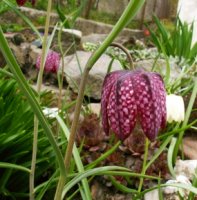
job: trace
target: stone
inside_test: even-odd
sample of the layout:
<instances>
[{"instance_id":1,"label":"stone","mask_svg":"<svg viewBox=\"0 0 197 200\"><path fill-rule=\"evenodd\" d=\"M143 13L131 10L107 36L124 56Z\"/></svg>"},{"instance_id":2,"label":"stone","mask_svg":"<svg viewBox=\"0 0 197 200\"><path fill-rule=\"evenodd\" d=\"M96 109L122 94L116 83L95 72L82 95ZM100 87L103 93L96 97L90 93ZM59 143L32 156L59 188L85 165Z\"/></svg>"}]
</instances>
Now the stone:
<instances>
[{"instance_id":1,"label":"stone","mask_svg":"<svg viewBox=\"0 0 197 200\"><path fill-rule=\"evenodd\" d=\"M85 43L90 43L99 44L104 41L104 40L107 36L107 34L103 34L94 33L87 35L86 35L82 37L82 44Z\"/></svg>"},{"instance_id":2,"label":"stone","mask_svg":"<svg viewBox=\"0 0 197 200\"><path fill-rule=\"evenodd\" d=\"M31 47L30 56L32 60L32 64L35 65L37 60L38 56L41 55L42 51L43 50L34 45L32 45L31 44L30 49Z\"/></svg>"},{"instance_id":3,"label":"stone","mask_svg":"<svg viewBox=\"0 0 197 200\"><path fill-rule=\"evenodd\" d=\"M151 191L145 194L144 196L144 200L159 200L159 192L156 188L156 190Z\"/></svg>"},{"instance_id":4,"label":"stone","mask_svg":"<svg viewBox=\"0 0 197 200\"><path fill-rule=\"evenodd\" d=\"M164 199L167 200L180 200L179 196L183 197L180 199L188 199L189 191L189 190L184 189L173 186L169 186L169 185L168 186L163 188ZM166 183L166 184L182 184L186 185L191 186L191 182L189 181L188 177L187 177L183 175L177 175L175 180L168 180Z\"/></svg>"},{"instance_id":5,"label":"stone","mask_svg":"<svg viewBox=\"0 0 197 200\"><path fill-rule=\"evenodd\" d=\"M94 33L87 35L86 35L82 37L82 44L87 43L100 44L104 41L107 36L107 34L103 34ZM128 35L129 36L125 35L126 36L119 36L113 41L120 44L124 46L131 46L131 48L134 44L135 46L135 37Z\"/></svg>"},{"instance_id":6,"label":"stone","mask_svg":"<svg viewBox=\"0 0 197 200\"><path fill-rule=\"evenodd\" d=\"M156 59L158 60L152 59L144 59L146 60L141 60L134 63L134 67L137 68L143 68L149 71L151 71L151 70L155 65L155 71L156 71L165 77L166 71L166 65L167 65L165 60L163 59ZM171 68L170 75L170 80L168 81L173 81L180 75L181 71L181 70L177 64L172 60L173 61L169 61L170 63L170 70Z\"/></svg>"},{"instance_id":7,"label":"stone","mask_svg":"<svg viewBox=\"0 0 197 200\"><path fill-rule=\"evenodd\" d=\"M115 25L106 24L101 22L97 22L92 20L82 19L84 18L79 18L76 20L75 27L75 28L81 31L82 31L83 35L88 35L93 33L100 34L109 34L113 28L114 26ZM143 32L142 30L134 29L124 28L119 35L120 36L135 37L139 39L144 37Z\"/></svg>"},{"instance_id":8,"label":"stone","mask_svg":"<svg viewBox=\"0 0 197 200\"><path fill-rule=\"evenodd\" d=\"M196 136L187 136L183 138L183 152L185 156L189 159L193 160L197 160L197 140Z\"/></svg>"},{"instance_id":9,"label":"stone","mask_svg":"<svg viewBox=\"0 0 197 200\"><path fill-rule=\"evenodd\" d=\"M67 52L67 55L72 54L78 49L80 49L81 45L82 32L78 30L72 29L67 29L63 28L61 31L61 43L63 52ZM60 49L58 45L58 36L60 29L61 28L57 28L57 29L53 38L51 46L55 52L60 52ZM41 34L44 34L44 27L40 27L42 28L38 28L39 32L41 32ZM55 27L50 27L49 30L49 34L51 34L54 28Z\"/></svg>"},{"instance_id":10,"label":"stone","mask_svg":"<svg viewBox=\"0 0 197 200\"><path fill-rule=\"evenodd\" d=\"M101 104L99 103L91 103L87 105L89 106L88 107L91 111L93 113L97 114L98 117L101 113L100 114L101 110Z\"/></svg>"},{"instance_id":11,"label":"stone","mask_svg":"<svg viewBox=\"0 0 197 200\"><path fill-rule=\"evenodd\" d=\"M77 93L83 71L88 60L92 54L91 52L77 51L75 55L66 56L64 59L64 66L65 64L64 70L66 78L67 81L69 85L73 90L73 91ZM111 61L110 57L104 54L99 58L99 59L94 65L92 69L90 71L88 76L85 94L86 95L95 99L100 99L101 97L101 91L104 78L107 73L108 67ZM112 70L110 71L120 70L122 65L118 62L120 61L115 60L112 65Z\"/></svg>"},{"instance_id":12,"label":"stone","mask_svg":"<svg viewBox=\"0 0 197 200\"><path fill-rule=\"evenodd\" d=\"M177 175L182 175L186 177L190 180L192 180L194 177L196 173L197 164L197 160L177 160L176 163L174 170L176 175L179 176Z\"/></svg>"},{"instance_id":13,"label":"stone","mask_svg":"<svg viewBox=\"0 0 197 200\"><path fill-rule=\"evenodd\" d=\"M114 26L112 25L94 21L95 20L90 20L84 19L79 17L75 22L75 24L73 28L79 30L84 34L82 35L88 35L94 33L103 34L109 34ZM44 11L39 10L25 7L19 7L20 12L25 15L28 19L36 24L40 24L40 20L42 19L44 22L46 17L46 12ZM24 20L11 10L10 10L2 14L1 13L0 24L4 24L8 23L9 24L13 23L23 25L21 26L25 26L27 25ZM127 28L126 28L121 31L120 36L134 36L137 38L142 38L143 36L143 31L139 30L135 30ZM51 16L50 25L54 26L59 20L59 16L55 13L51 13Z\"/></svg>"}]
</instances>

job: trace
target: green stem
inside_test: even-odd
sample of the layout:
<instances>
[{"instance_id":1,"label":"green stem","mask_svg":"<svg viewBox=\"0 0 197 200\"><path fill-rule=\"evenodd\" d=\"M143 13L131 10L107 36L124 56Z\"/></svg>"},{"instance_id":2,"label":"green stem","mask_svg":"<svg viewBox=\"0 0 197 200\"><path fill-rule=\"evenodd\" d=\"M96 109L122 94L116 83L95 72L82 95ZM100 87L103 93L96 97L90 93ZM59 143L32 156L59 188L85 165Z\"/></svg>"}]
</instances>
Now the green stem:
<instances>
[{"instance_id":1,"label":"green stem","mask_svg":"<svg viewBox=\"0 0 197 200\"><path fill-rule=\"evenodd\" d=\"M34 200L34 188L35 172L37 153L38 134L38 127L39 123L38 119L35 114L34 119L33 144L32 155L31 168L31 172L29 178L29 186L30 200ZM45 26L45 30L42 47L41 64L38 76L37 85L37 90L38 94L40 93L41 89L43 75L45 62L46 53L47 41L48 34L50 21L50 15L52 4L52 0L49 0L48 3L46 21ZM38 99L39 101L39 96Z\"/></svg>"},{"instance_id":2,"label":"green stem","mask_svg":"<svg viewBox=\"0 0 197 200\"><path fill-rule=\"evenodd\" d=\"M122 50L126 55L130 66L130 70L134 70L135 68L134 67L133 60L131 56L131 55L127 49L128 48L125 48L122 44L114 42L113 43L112 42L110 46L116 47Z\"/></svg>"},{"instance_id":3,"label":"green stem","mask_svg":"<svg viewBox=\"0 0 197 200\"><path fill-rule=\"evenodd\" d=\"M190 99L187 110L185 116L184 123L183 121L182 127L183 129L186 125L187 126L191 112L192 112L193 105L195 101L197 94L197 77L195 77L194 81L194 85L192 93ZM175 163L176 158L178 154L179 148L182 141L183 135L184 135L184 131L180 132L180 133L176 143L174 150L173 159L173 163Z\"/></svg>"},{"instance_id":4,"label":"green stem","mask_svg":"<svg viewBox=\"0 0 197 200\"><path fill-rule=\"evenodd\" d=\"M70 162L72 154L72 151L75 139L76 132L81 108L83 99L85 87L88 75L89 72L95 63L120 32L129 22L135 15L140 7L142 6L145 0L136 0L134 1L130 1L127 7L123 13L119 20L112 30L111 32L101 45L92 55L87 62L87 63L84 70L80 84L79 91L78 95L75 109L73 122L71 127L70 136L65 156L65 162L66 174L68 174L69 170Z\"/></svg>"},{"instance_id":5,"label":"green stem","mask_svg":"<svg viewBox=\"0 0 197 200\"><path fill-rule=\"evenodd\" d=\"M143 163L142 170L141 174L144 175L145 175L146 169L147 160L148 156L149 141L146 137L145 142L145 149ZM140 194L143 184L144 178L142 178L144 177L140 178L140 183L139 184L138 191Z\"/></svg>"}]
</instances>

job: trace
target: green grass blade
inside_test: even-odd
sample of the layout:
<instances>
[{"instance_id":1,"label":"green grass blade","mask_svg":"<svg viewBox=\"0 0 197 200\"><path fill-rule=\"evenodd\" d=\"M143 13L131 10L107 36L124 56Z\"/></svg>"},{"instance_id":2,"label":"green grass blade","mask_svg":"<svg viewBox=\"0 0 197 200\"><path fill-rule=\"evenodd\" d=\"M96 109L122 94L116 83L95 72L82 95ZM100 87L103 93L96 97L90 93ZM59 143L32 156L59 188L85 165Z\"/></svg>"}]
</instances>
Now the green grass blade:
<instances>
[{"instance_id":1,"label":"green grass blade","mask_svg":"<svg viewBox=\"0 0 197 200\"><path fill-rule=\"evenodd\" d=\"M21 90L27 98L27 99L38 119L39 119L40 123L44 130L52 146L59 164L60 170L62 175L64 174L65 176L65 169L63 157L54 137L53 133L47 120L43 113L39 104L32 90L26 80L15 58L12 53L4 36L1 27L0 28L0 49L4 57L18 84Z\"/></svg>"},{"instance_id":2,"label":"green grass blade","mask_svg":"<svg viewBox=\"0 0 197 200\"><path fill-rule=\"evenodd\" d=\"M147 164L145 168L145 171L147 171L147 170L151 165L159 156L164 150L171 140L172 138L172 136L168 136L170 137L166 138L166 140L165 140L157 151L151 159Z\"/></svg>"},{"instance_id":3,"label":"green grass blade","mask_svg":"<svg viewBox=\"0 0 197 200\"><path fill-rule=\"evenodd\" d=\"M30 169L27 168L19 165L9 163L5 162L0 162L0 168L8 168L12 169L19 170L30 173Z\"/></svg>"},{"instance_id":4,"label":"green grass blade","mask_svg":"<svg viewBox=\"0 0 197 200\"><path fill-rule=\"evenodd\" d=\"M192 182L192 186L196 188L197 188L197 178L196 173L195 174ZM194 200L195 198L195 194L192 192L190 192L188 199L189 200ZM195 170L196 171L197 173L197 170Z\"/></svg>"},{"instance_id":5,"label":"green grass blade","mask_svg":"<svg viewBox=\"0 0 197 200\"><path fill-rule=\"evenodd\" d=\"M122 192L127 193L137 193L138 191L134 189L129 188L125 186L117 181L116 180L113 176L109 176L110 180L112 183L116 188L117 189Z\"/></svg>"},{"instance_id":6,"label":"green grass blade","mask_svg":"<svg viewBox=\"0 0 197 200\"><path fill-rule=\"evenodd\" d=\"M86 166L86 169L90 169L96 166L102 161L104 160L118 148L121 143L120 141L118 142L110 149L102 155L97 159L91 163Z\"/></svg>"},{"instance_id":7,"label":"green grass blade","mask_svg":"<svg viewBox=\"0 0 197 200\"><path fill-rule=\"evenodd\" d=\"M80 173L76 176L70 181L68 182L64 188L62 198L64 198L65 194L75 185L83 179L89 177L89 176L102 175L112 175L123 176L127 176L145 178L154 179L158 180L160 178L156 177L150 176L138 174L137 173L133 173L128 169L124 167L114 166L107 166L103 167L100 167L88 170L82 173Z\"/></svg>"},{"instance_id":8,"label":"green grass blade","mask_svg":"<svg viewBox=\"0 0 197 200\"><path fill-rule=\"evenodd\" d=\"M84 169L82 161L77 148L76 145L74 145L73 150L73 154L77 168L79 172L84 172ZM57 115L56 118L59 124L62 129L64 134L67 139L68 141L69 139L69 137L70 133L66 125L63 120L62 120L60 116ZM82 182L83 187L85 192L86 198L87 200L91 200L91 195L89 185L87 179L83 179Z\"/></svg>"},{"instance_id":9,"label":"green grass blade","mask_svg":"<svg viewBox=\"0 0 197 200\"><path fill-rule=\"evenodd\" d=\"M197 95L197 77L195 77L194 80L194 85L191 97L190 98L188 106L186 111L185 118L183 122L182 127L188 126L187 125L187 124L189 120L190 115L192 111L193 106ZM180 144L181 144L184 133L184 131L181 131L179 135L174 149L173 160L174 163L175 161L179 150Z\"/></svg>"},{"instance_id":10,"label":"green grass blade","mask_svg":"<svg viewBox=\"0 0 197 200\"><path fill-rule=\"evenodd\" d=\"M167 157L168 165L169 170L171 174L175 179L176 175L173 168L173 161L172 163L173 159L173 152L177 139L173 137L170 144L168 151Z\"/></svg>"},{"instance_id":11,"label":"green grass blade","mask_svg":"<svg viewBox=\"0 0 197 200\"><path fill-rule=\"evenodd\" d=\"M165 28L160 21L156 16L154 16L154 20L156 24L160 34L161 34L162 41L161 41L165 47L166 51L166 54L169 55L171 54L172 50L171 46L169 42L168 33Z\"/></svg>"}]
</instances>

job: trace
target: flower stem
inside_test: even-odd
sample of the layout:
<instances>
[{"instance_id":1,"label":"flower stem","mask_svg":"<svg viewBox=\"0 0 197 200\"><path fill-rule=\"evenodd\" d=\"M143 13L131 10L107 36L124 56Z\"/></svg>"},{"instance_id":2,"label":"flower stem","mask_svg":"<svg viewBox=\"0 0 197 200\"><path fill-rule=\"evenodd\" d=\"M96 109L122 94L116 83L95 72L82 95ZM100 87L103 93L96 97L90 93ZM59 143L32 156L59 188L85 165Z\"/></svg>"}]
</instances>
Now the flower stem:
<instances>
[{"instance_id":1,"label":"flower stem","mask_svg":"<svg viewBox=\"0 0 197 200\"><path fill-rule=\"evenodd\" d=\"M130 1L127 7L123 13L119 20L110 33L99 48L94 52L87 62L81 80L79 88L79 91L75 108L74 117L73 122L71 127L70 136L65 156L65 162L66 174L68 174L69 170L70 162L72 155L72 151L75 139L79 118L80 113L84 94L85 86L87 81L88 73L99 58L113 41L120 32L136 14L138 10L143 4L145 0L133 0L135 1Z\"/></svg>"},{"instance_id":2,"label":"flower stem","mask_svg":"<svg viewBox=\"0 0 197 200\"><path fill-rule=\"evenodd\" d=\"M110 46L117 47L123 51L126 55L129 62L130 68L130 70L134 70L134 67L133 60L128 50L127 51L127 47L126 49L122 44L114 42L113 43L112 42Z\"/></svg>"},{"instance_id":3,"label":"flower stem","mask_svg":"<svg viewBox=\"0 0 197 200\"><path fill-rule=\"evenodd\" d=\"M75 139L76 132L79 118L81 108L84 94L85 86L90 69L92 68L95 63L106 49L112 42L119 33L127 24L131 19L137 12L139 8L143 5L144 1L144 0L136 1L130 1L126 9L117 23L114 27L111 32L101 45L93 54L88 61L84 70L80 84L79 90L79 94L78 95L75 109L73 123L72 122L70 137L68 143L67 150L65 156L65 163L66 171L68 174L70 162L73 146Z\"/></svg>"},{"instance_id":4,"label":"flower stem","mask_svg":"<svg viewBox=\"0 0 197 200\"><path fill-rule=\"evenodd\" d=\"M37 152L38 134L38 127L39 121L35 114L34 118L34 122L33 141L32 157L31 166L31 170L29 180L29 190L30 200L34 200L34 186L35 172L36 162ZM45 30L42 47L41 65L38 76L37 85L37 90L38 94L39 94L41 90L42 80L44 69L44 65L46 54L46 50L48 33L50 21L50 15L52 4L52 0L49 0L48 3L46 21L45 26Z\"/></svg>"},{"instance_id":5,"label":"flower stem","mask_svg":"<svg viewBox=\"0 0 197 200\"><path fill-rule=\"evenodd\" d=\"M141 174L141 175L145 175L146 169L147 160L148 156L149 141L146 137L145 142L145 149L143 163ZM140 183L139 184L138 191L140 194L143 184L144 178L142 178L144 177L140 178Z\"/></svg>"}]
</instances>

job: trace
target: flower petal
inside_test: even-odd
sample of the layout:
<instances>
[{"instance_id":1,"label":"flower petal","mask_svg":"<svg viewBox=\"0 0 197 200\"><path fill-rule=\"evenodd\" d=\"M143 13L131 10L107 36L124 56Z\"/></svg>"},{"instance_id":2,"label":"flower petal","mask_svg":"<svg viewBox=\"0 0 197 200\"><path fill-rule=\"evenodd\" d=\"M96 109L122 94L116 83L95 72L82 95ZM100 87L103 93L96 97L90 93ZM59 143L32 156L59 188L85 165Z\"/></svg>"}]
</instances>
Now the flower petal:
<instances>
[{"instance_id":1,"label":"flower petal","mask_svg":"<svg viewBox=\"0 0 197 200\"><path fill-rule=\"evenodd\" d=\"M137 106L139 114L139 119L143 130L145 135L151 140L154 140L158 132L161 125L162 120L163 112L161 105L161 95L159 90L160 84L158 77L152 73L150 73L142 72L140 75L135 77L135 86L136 84L135 90L136 94Z\"/></svg>"},{"instance_id":2,"label":"flower petal","mask_svg":"<svg viewBox=\"0 0 197 200\"><path fill-rule=\"evenodd\" d=\"M105 78L103 84L102 92L101 97L101 104L102 118L102 122L104 130L106 134L109 134L109 126L107 114L107 107L110 94L113 84L117 81L118 77L122 75L124 71L120 70L121 71L116 71L108 74Z\"/></svg>"},{"instance_id":3,"label":"flower petal","mask_svg":"<svg viewBox=\"0 0 197 200\"><path fill-rule=\"evenodd\" d=\"M134 89L132 83L130 75L131 75L131 72L128 73L118 78L117 82L114 84L113 89L110 96L108 108L108 116L110 123L110 125L112 129L118 137L122 140L126 139L130 134L134 128L136 123L137 109L137 107L135 103L134 93Z\"/></svg>"},{"instance_id":4,"label":"flower petal","mask_svg":"<svg viewBox=\"0 0 197 200\"><path fill-rule=\"evenodd\" d=\"M159 103L159 108L161 111L162 116L161 121L160 127L163 128L165 128L166 124L167 115L166 104L166 93L163 81L161 76L157 73L153 73L154 81L156 86L156 90L158 94L159 101L160 105Z\"/></svg>"}]
</instances>

